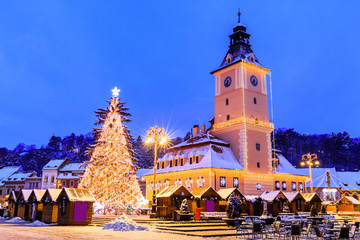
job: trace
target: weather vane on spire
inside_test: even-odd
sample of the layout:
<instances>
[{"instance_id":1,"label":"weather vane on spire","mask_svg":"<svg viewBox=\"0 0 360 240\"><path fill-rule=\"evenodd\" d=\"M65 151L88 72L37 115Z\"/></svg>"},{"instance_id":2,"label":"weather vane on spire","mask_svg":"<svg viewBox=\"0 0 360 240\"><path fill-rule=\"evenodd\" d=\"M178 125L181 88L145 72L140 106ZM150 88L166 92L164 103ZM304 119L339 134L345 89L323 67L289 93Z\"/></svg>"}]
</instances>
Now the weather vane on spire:
<instances>
[{"instance_id":1,"label":"weather vane on spire","mask_svg":"<svg viewBox=\"0 0 360 240\"><path fill-rule=\"evenodd\" d=\"M115 88L111 90L113 95L113 97L118 97L119 96L120 88L119 90L116 86Z\"/></svg>"},{"instance_id":2,"label":"weather vane on spire","mask_svg":"<svg viewBox=\"0 0 360 240\"><path fill-rule=\"evenodd\" d=\"M240 11L240 7L238 10L238 23L240 23L240 18L241 14Z\"/></svg>"}]
</instances>

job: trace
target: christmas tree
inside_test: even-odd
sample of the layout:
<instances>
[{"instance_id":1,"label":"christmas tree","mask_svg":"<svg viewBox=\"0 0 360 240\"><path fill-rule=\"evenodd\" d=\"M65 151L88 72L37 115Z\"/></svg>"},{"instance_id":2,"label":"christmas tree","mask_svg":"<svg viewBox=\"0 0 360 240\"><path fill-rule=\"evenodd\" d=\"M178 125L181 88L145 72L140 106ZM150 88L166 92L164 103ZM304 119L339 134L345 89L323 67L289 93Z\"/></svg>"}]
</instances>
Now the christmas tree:
<instances>
[{"instance_id":1,"label":"christmas tree","mask_svg":"<svg viewBox=\"0 0 360 240\"><path fill-rule=\"evenodd\" d=\"M228 218L236 218L240 217L242 209L241 202L237 195L236 195L233 193L232 193L229 198L227 204L226 210Z\"/></svg>"},{"instance_id":2,"label":"christmas tree","mask_svg":"<svg viewBox=\"0 0 360 240\"><path fill-rule=\"evenodd\" d=\"M95 112L98 118L96 124L102 127L94 129L95 143L89 151L91 158L86 164L86 170L80 184L80 187L90 189L97 201L104 206L104 212L118 212L130 207L136 208L143 199L143 197L136 178L136 160L130 144L131 137L130 132L123 122L127 122L130 120L126 117L130 115L124 107L124 103L118 98L118 88L113 89L113 96L109 102L109 107L106 109L100 109Z\"/></svg>"}]
</instances>

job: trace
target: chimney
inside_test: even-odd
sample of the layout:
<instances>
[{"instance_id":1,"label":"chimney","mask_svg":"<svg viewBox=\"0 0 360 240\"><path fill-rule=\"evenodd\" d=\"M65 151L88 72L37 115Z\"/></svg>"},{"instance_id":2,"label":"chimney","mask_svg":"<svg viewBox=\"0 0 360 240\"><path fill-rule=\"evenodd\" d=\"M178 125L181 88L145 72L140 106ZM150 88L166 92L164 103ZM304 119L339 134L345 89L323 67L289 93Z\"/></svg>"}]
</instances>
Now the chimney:
<instances>
[{"instance_id":1,"label":"chimney","mask_svg":"<svg viewBox=\"0 0 360 240\"><path fill-rule=\"evenodd\" d=\"M195 136L199 134L199 127L197 124L193 126L193 136Z\"/></svg>"},{"instance_id":2,"label":"chimney","mask_svg":"<svg viewBox=\"0 0 360 240\"><path fill-rule=\"evenodd\" d=\"M201 127L201 132L205 132L206 127L204 123Z\"/></svg>"}]
</instances>

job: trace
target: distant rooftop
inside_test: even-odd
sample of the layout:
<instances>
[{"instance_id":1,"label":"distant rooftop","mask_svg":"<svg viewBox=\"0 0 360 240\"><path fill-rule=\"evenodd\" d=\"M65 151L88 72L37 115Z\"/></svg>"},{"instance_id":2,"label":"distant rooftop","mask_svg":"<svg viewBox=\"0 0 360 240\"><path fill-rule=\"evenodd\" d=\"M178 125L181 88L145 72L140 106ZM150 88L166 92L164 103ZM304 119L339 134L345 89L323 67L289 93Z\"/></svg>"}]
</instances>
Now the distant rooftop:
<instances>
[{"instance_id":1,"label":"distant rooftop","mask_svg":"<svg viewBox=\"0 0 360 240\"><path fill-rule=\"evenodd\" d=\"M55 159L57 160L52 160L47 163L43 168L43 170L55 170L59 169L62 164L67 160L65 159Z\"/></svg>"}]
</instances>

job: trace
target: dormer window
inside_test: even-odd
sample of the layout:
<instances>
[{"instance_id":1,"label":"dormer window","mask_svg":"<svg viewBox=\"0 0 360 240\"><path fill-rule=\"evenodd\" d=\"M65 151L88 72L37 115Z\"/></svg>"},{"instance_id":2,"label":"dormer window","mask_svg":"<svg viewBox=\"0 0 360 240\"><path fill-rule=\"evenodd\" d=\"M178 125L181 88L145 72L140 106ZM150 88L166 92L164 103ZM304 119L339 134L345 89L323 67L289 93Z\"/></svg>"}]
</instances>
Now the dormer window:
<instances>
[{"instance_id":1,"label":"dormer window","mask_svg":"<svg viewBox=\"0 0 360 240\"><path fill-rule=\"evenodd\" d=\"M162 168L164 168L164 162L162 162Z\"/></svg>"},{"instance_id":2,"label":"dormer window","mask_svg":"<svg viewBox=\"0 0 360 240\"><path fill-rule=\"evenodd\" d=\"M199 163L199 156L196 156L195 159L196 163Z\"/></svg>"},{"instance_id":3,"label":"dormer window","mask_svg":"<svg viewBox=\"0 0 360 240\"><path fill-rule=\"evenodd\" d=\"M157 169L159 169L159 163L157 163Z\"/></svg>"},{"instance_id":4,"label":"dormer window","mask_svg":"<svg viewBox=\"0 0 360 240\"><path fill-rule=\"evenodd\" d=\"M189 162L191 165L193 163L193 159L194 158L190 157Z\"/></svg>"},{"instance_id":5,"label":"dormer window","mask_svg":"<svg viewBox=\"0 0 360 240\"><path fill-rule=\"evenodd\" d=\"M180 161L180 165L183 166L184 164L183 158L181 158Z\"/></svg>"},{"instance_id":6,"label":"dormer window","mask_svg":"<svg viewBox=\"0 0 360 240\"><path fill-rule=\"evenodd\" d=\"M172 167L173 163L172 165L173 161L171 159L170 162L170 167Z\"/></svg>"},{"instance_id":7,"label":"dormer window","mask_svg":"<svg viewBox=\"0 0 360 240\"><path fill-rule=\"evenodd\" d=\"M178 160L176 158L175 160L175 166L179 165L178 164Z\"/></svg>"}]
</instances>

